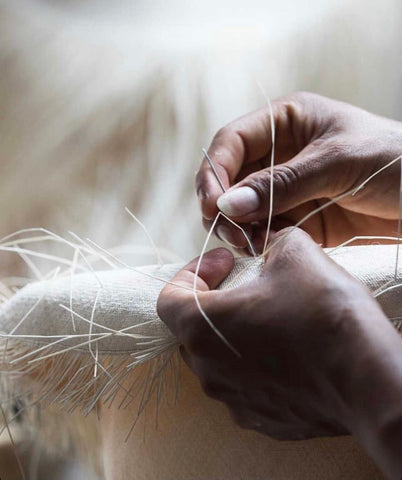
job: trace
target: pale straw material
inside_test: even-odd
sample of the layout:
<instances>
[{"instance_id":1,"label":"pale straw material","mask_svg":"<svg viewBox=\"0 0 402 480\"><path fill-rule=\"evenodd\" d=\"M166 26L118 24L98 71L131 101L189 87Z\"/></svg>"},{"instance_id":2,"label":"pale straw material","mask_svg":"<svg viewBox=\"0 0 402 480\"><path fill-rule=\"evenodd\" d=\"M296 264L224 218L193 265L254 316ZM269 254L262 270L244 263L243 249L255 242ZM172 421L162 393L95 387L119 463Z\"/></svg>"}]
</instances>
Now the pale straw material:
<instances>
[{"instance_id":1,"label":"pale straw material","mask_svg":"<svg viewBox=\"0 0 402 480\"><path fill-rule=\"evenodd\" d=\"M116 392L123 377L132 369L151 360L160 361L159 376L170 363L171 358L178 346L177 341L158 317L156 311L157 298L166 281L170 280L181 266L172 265L142 267L134 271L121 269L75 274L72 280L70 275L31 283L25 286L0 306L0 328L3 336L4 352L1 356L2 367L13 386L8 392L13 392L21 382L25 385L28 378L39 378L41 394L46 386L46 401L59 401L67 406L91 409L100 398L107 398L111 392ZM401 324L402 310L401 280L399 275L395 276L395 263L396 245L342 247L335 250L327 249L333 259L369 288L377 298L385 312L398 328ZM233 288L251 280L260 273L262 263L253 259L244 258L236 260L235 268L221 286Z\"/></svg>"}]
</instances>

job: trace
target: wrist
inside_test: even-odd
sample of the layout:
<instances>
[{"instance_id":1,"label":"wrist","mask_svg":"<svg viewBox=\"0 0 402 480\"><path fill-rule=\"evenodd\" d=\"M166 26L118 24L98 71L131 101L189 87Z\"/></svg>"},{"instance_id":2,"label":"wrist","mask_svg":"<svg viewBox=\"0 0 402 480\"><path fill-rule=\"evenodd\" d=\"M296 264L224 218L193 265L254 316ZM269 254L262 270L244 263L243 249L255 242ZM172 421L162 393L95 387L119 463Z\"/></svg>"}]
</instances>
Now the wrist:
<instances>
[{"instance_id":1,"label":"wrist","mask_svg":"<svg viewBox=\"0 0 402 480\"><path fill-rule=\"evenodd\" d=\"M378 306L367 311L361 310L353 318L355 334L359 335L355 349L352 353L353 358L349 358L349 367L339 386L339 392L342 399L344 425L359 441L384 472L391 478L395 478L399 480L402 476L402 339Z\"/></svg>"},{"instance_id":2,"label":"wrist","mask_svg":"<svg viewBox=\"0 0 402 480\"><path fill-rule=\"evenodd\" d=\"M380 421L375 422L374 426L362 432L358 432L356 435L358 439L372 458L388 477L390 479L400 480L402 477L402 413L393 411L381 417Z\"/></svg>"}]
</instances>

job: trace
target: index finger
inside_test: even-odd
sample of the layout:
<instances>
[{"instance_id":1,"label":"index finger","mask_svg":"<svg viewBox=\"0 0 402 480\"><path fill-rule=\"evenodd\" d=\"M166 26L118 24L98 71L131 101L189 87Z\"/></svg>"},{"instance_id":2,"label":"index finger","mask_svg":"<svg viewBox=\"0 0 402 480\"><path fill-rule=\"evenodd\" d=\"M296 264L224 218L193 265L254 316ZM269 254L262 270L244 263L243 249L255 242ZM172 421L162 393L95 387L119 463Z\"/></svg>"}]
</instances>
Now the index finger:
<instances>
[{"instance_id":1,"label":"index finger","mask_svg":"<svg viewBox=\"0 0 402 480\"><path fill-rule=\"evenodd\" d=\"M270 117L268 108L261 108L230 123L216 134L208 150L208 154L225 189L231 187L244 164L256 162L268 154L272 145ZM205 157L196 176L196 184L197 194L200 200L203 218L211 220L219 213L216 204L218 197L224 193Z\"/></svg>"}]
</instances>

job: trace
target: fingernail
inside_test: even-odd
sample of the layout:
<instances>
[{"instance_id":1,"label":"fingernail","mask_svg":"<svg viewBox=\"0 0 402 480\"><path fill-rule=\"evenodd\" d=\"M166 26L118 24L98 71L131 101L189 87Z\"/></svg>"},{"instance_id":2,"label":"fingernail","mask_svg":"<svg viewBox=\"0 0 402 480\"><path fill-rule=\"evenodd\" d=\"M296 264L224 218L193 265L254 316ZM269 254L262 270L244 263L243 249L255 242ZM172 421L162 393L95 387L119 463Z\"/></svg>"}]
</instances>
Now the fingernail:
<instances>
[{"instance_id":1,"label":"fingernail","mask_svg":"<svg viewBox=\"0 0 402 480\"><path fill-rule=\"evenodd\" d=\"M237 246L233 243L231 230L228 226L224 225L218 225L216 229L216 233L217 235L220 239L228 244L233 247Z\"/></svg>"},{"instance_id":2,"label":"fingernail","mask_svg":"<svg viewBox=\"0 0 402 480\"><path fill-rule=\"evenodd\" d=\"M225 214L229 216L242 216L250 213L258 209L260 205L260 200L256 191L249 187L240 187L225 193L226 194L221 195L217 201L218 208Z\"/></svg>"}]
</instances>

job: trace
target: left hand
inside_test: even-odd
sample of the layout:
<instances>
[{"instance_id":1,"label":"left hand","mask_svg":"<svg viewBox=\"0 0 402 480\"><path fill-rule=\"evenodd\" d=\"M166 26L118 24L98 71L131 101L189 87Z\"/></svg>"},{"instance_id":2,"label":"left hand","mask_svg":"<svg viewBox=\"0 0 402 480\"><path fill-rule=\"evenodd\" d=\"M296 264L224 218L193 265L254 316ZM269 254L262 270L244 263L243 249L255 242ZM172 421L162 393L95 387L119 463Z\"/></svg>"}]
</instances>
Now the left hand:
<instances>
[{"instance_id":1,"label":"left hand","mask_svg":"<svg viewBox=\"0 0 402 480\"><path fill-rule=\"evenodd\" d=\"M241 356L237 357L214 333L200 314L191 291L168 284L161 293L158 303L158 314L182 343L183 357L193 371L198 375L207 394L226 403L237 422L244 427L251 428L279 439L295 439L360 432L359 425L373 425L382 408L389 408L392 402L401 405L397 395L393 401L396 389L383 382L383 378L389 378L391 354L401 358L402 341L366 288L330 259L311 239L307 234L297 229L284 229L271 240L276 243L269 255L261 275L251 282L235 289L214 290L233 268L233 257L226 249L220 249L207 253L202 262L197 282L198 296L203 309L214 324ZM193 261L177 274L173 281L191 288L197 261ZM381 390L381 396L371 393Z\"/></svg>"}]
</instances>

